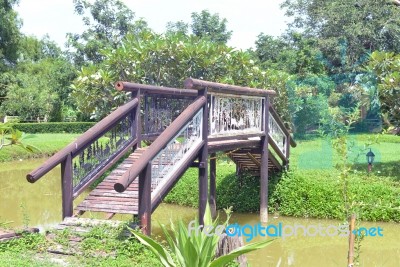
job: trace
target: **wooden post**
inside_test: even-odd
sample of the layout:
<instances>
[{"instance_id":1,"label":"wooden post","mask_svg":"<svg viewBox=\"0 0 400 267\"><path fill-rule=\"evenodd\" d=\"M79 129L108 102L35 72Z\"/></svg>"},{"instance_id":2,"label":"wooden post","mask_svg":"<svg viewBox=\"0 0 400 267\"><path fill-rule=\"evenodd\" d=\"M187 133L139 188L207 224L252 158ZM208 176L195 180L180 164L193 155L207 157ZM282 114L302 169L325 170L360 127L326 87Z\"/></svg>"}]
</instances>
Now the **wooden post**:
<instances>
[{"instance_id":1,"label":"wooden post","mask_svg":"<svg viewBox=\"0 0 400 267\"><path fill-rule=\"evenodd\" d=\"M202 134L204 143L203 147L200 151L199 156L199 175L198 179L199 187L199 221L200 225L204 225L204 216L206 207L208 200L208 113L207 102L203 107L203 117ZM207 97L207 89L206 88L199 90L198 95Z\"/></svg>"},{"instance_id":2,"label":"wooden post","mask_svg":"<svg viewBox=\"0 0 400 267\"><path fill-rule=\"evenodd\" d=\"M133 147L133 150L136 150L136 148L141 147L141 136L142 130L141 123L140 108L141 110L140 101L140 88L139 90L133 91L131 93L132 100L134 98L138 98L139 102L138 106L134 108L131 114L132 125L131 126L131 135L138 140L137 144Z\"/></svg>"},{"instance_id":3,"label":"wooden post","mask_svg":"<svg viewBox=\"0 0 400 267\"><path fill-rule=\"evenodd\" d=\"M151 163L148 163L147 165L139 175L139 188L138 215L142 232L147 235L151 235Z\"/></svg>"},{"instance_id":4,"label":"wooden post","mask_svg":"<svg viewBox=\"0 0 400 267\"><path fill-rule=\"evenodd\" d=\"M215 219L217 214L216 209L216 153L212 153L210 156L210 182L209 202L211 213L212 213L212 217Z\"/></svg>"},{"instance_id":5,"label":"wooden post","mask_svg":"<svg viewBox=\"0 0 400 267\"><path fill-rule=\"evenodd\" d=\"M289 170L289 166L290 150L290 137L291 139L290 132L286 137L286 150L285 148L286 156L285 154L286 160L286 170Z\"/></svg>"},{"instance_id":6,"label":"wooden post","mask_svg":"<svg viewBox=\"0 0 400 267\"><path fill-rule=\"evenodd\" d=\"M267 95L264 101L264 111L263 115L265 136L261 140L261 156L260 179L260 221L263 223L268 222L268 163L269 159L268 142L268 137L269 129L268 125L269 119L269 99Z\"/></svg>"},{"instance_id":7,"label":"wooden post","mask_svg":"<svg viewBox=\"0 0 400 267\"><path fill-rule=\"evenodd\" d=\"M350 219L349 226L349 232L350 230L349 237L349 242L348 261L348 267L353 267L354 265L354 251L355 235L353 231L355 230L355 226L356 216L355 214L352 214Z\"/></svg>"},{"instance_id":8,"label":"wooden post","mask_svg":"<svg viewBox=\"0 0 400 267\"><path fill-rule=\"evenodd\" d=\"M61 162L61 174L62 196L62 220L66 217L71 217L73 214L73 179L72 158L70 152L65 159L65 160Z\"/></svg>"}]
</instances>

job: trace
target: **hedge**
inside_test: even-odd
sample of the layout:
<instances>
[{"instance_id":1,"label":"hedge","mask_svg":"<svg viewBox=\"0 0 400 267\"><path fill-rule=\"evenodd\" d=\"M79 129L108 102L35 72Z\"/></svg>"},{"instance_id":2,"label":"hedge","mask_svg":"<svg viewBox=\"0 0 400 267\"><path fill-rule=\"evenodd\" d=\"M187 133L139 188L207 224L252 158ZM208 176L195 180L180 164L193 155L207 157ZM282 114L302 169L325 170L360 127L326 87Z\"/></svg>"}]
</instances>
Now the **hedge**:
<instances>
[{"instance_id":1,"label":"hedge","mask_svg":"<svg viewBox=\"0 0 400 267\"><path fill-rule=\"evenodd\" d=\"M307 217L326 219L336 219L343 220L346 216L344 210L343 198L340 184L337 180L337 175L331 170L295 171L283 175L270 177L269 186L269 212L286 216ZM400 221L400 188L397 182L383 179L352 174L349 189L354 198L354 202L358 203L356 211L360 220L373 221ZM235 169L233 164L224 164L218 163L217 170L217 208L221 209L232 205L234 212L259 212L259 178L246 175L240 178L235 175ZM167 196L164 202L194 207L198 207L198 174L196 169L189 169Z\"/></svg>"},{"instance_id":2,"label":"hedge","mask_svg":"<svg viewBox=\"0 0 400 267\"><path fill-rule=\"evenodd\" d=\"M32 133L30 134L41 133L82 133L86 131L93 126L96 122L50 122L46 123L22 123L14 124L14 128L26 133Z\"/></svg>"}]
</instances>

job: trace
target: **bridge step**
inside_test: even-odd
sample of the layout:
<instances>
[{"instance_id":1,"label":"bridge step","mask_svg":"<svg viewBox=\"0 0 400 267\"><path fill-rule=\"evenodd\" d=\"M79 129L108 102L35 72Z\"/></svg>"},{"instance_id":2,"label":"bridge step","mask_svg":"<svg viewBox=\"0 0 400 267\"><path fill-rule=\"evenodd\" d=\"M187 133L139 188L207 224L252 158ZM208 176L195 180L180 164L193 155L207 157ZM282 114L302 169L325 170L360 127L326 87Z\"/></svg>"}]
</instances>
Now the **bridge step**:
<instances>
[{"instance_id":1,"label":"bridge step","mask_svg":"<svg viewBox=\"0 0 400 267\"><path fill-rule=\"evenodd\" d=\"M108 214L107 218L111 218L115 214L129 214L138 215L138 178L122 193L119 193L114 190L114 184L144 152L146 148L139 148L126 159L103 180L96 188L92 190L86 198L75 208L75 213L82 214L87 211L100 212L104 212Z\"/></svg>"}]
</instances>

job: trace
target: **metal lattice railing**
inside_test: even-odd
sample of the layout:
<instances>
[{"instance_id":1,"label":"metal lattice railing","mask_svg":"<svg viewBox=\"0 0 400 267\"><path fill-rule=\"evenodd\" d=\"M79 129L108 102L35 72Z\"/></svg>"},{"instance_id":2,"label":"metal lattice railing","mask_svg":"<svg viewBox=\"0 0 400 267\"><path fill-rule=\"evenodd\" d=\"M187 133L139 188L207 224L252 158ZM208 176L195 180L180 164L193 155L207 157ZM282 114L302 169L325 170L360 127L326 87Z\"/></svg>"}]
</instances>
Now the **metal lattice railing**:
<instances>
[{"instance_id":1,"label":"metal lattice railing","mask_svg":"<svg viewBox=\"0 0 400 267\"><path fill-rule=\"evenodd\" d=\"M197 113L179 132L167 145L167 146L156 155L151 162L151 174L152 186L154 189L153 194L157 194L157 190L164 182L168 180L169 175L171 175L175 169L179 167L181 162L190 151L196 148L196 146L202 142L202 137L203 109L200 109Z\"/></svg>"},{"instance_id":2,"label":"metal lattice railing","mask_svg":"<svg viewBox=\"0 0 400 267\"><path fill-rule=\"evenodd\" d=\"M143 99L143 107L144 113L142 121L143 127L143 133L146 137L146 135L158 135L170 125L193 100L193 98L177 98L173 96L153 95L146 95Z\"/></svg>"},{"instance_id":3,"label":"metal lattice railing","mask_svg":"<svg viewBox=\"0 0 400 267\"><path fill-rule=\"evenodd\" d=\"M113 157L115 155L121 151L135 138L132 134L132 120L130 114L127 114L127 116L123 118L112 128L94 141L73 158L73 190L75 194L82 186L96 174L98 170L107 164Z\"/></svg>"},{"instance_id":4,"label":"metal lattice railing","mask_svg":"<svg viewBox=\"0 0 400 267\"><path fill-rule=\"evenodd\" d=\"M270 111L269 114L269 134L274 143L276 144L278 148L282 153L284 156L286 152L286 148L287 138L284 132L280 127L271 113Z\"/></svg>"},{"instance_id":5,"label":"metal lattice railing","mask_svg":"<svg viewBox=\"0 0 400 267\"><path fill-rule=\"evenodd\" d=\"M211 94L209 117L210 129L209 136L215 136L232 135L252 133L258 133L262 132L262 122L263 98L261 97L244 96L221 94Z\"/></svg>"}]
</instances>

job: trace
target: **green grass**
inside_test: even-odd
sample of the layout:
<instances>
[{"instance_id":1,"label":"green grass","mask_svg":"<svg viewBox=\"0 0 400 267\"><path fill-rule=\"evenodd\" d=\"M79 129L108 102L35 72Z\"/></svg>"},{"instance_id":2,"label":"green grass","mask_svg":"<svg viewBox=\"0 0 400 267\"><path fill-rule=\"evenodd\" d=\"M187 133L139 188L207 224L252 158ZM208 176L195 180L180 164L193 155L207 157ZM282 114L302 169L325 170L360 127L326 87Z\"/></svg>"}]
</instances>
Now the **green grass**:
<instances>
[{"instance_id":1,"label":"green grass","mask_svg":"<svg viewBox=\"0 0 400 267\"><path fill-rule=\"evenodd\" d=\"M373 171L370 177L379 177L394 181L400 181L400 136L388 135L381 135L364 134L360 135L350 135L348 144L349 150L349 161L354 164L353 172L359 176L366 176L367 164L365 155L369 150L370 146L376 156L373 166ZM293 171L312 176L316 174L324 176L330 176L330 173L335 170L334 166L338 161L338 157L331 145L331 140L319 138L315 138L311 140L297 140L299 146L291 150L291 167ZM372 142L372 145L369 146L365 145Z\"/></svg>"},{"instance_id":2,"label":"green grass","mask_svg":"<svg viewBox=\"0 0 400 267\"><path fill-rule=\"evenodd\" d=\"M45 235L41 234L24 234L21 238L0 242L0 266L72 266L102 266L106 267L113 266L160 266L154 255L136 239L122 234L126 231L124 226L118 227L113 227L105 225L99 225L94 227L88 232L73 232L69 230L49 232ZM72 255L58 256L47 252L48 248L59 250L61 247L63 251L70 251ZM69 241L78 239L82 240L76 244Z\"/></svg>"},{"instance_id":3,"label":"green grass","mask_svg":"<svg viewBox=\"0 0 400 267\"><path fill-rule=\"evenodd\" d=\"M35 158L46 157L52 155L64 147L77 138L81 134L27 134L24 140L23 139L24 143L32 145L40 149L40 152L35 153L31 153L18 146L11 146L3 147L0 151L0 162L4 162L9 161L23 159Z\"/></svg>"}]
</instances>

